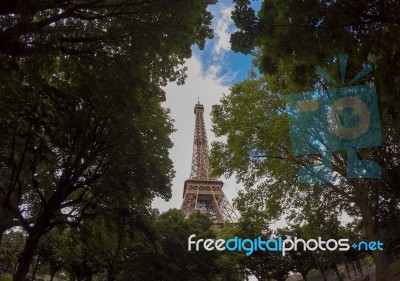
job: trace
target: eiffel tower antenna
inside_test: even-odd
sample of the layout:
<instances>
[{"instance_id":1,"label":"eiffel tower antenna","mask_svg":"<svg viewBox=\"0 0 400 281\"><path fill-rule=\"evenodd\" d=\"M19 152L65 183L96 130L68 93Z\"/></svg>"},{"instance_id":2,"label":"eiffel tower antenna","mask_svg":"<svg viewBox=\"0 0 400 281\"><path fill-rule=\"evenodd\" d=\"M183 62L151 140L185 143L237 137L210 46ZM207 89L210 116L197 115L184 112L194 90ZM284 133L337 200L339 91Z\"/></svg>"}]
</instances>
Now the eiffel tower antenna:
<instances>
[{"instance_id":1,"label":"eiffel tower antenna","mask_svg":"<svg viewBox=\"0 0 400 281\"><path fill-rule=\"evenodd\" d=\"M208 143L206 133L204 119L203 117L204 109L203 105L199 102L195 105L194 112L196 117L195 122L194 136L193 147L192 164L191 168L190 179L210 179L209 154Z\"/></svg>"},{"instance_id":2,"label":"eiffel tower antenna","mask_svg":"<svg viewBox=\"0 0 400 281\"><path fill-rule=\"evenodd\" d=\"M226 222L236 222L238 218L234 210L227 199L222 189L223 182L218 179L213 178L210 174L209 157L209 151L204 120L204 106L198 101L194 108L195 119L195 123L192 160L191 172L188 180L185 181L184 185L183 200L181 209L187 217L196 210L210 213L215 225L222 226Z\"/></svg>"}]
</instances>

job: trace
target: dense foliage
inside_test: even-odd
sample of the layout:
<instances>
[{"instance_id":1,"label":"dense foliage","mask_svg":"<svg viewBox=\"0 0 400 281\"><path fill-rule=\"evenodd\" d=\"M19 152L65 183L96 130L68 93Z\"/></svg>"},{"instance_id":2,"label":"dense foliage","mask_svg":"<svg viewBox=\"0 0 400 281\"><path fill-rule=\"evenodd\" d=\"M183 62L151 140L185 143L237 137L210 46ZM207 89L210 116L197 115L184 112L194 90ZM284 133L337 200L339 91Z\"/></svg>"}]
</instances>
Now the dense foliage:
<instances>
[{"instance_id":1,"label":"dense foliage","mask_svg":"<svg viewBox=\"0 0 400 281\"><path fill-rule=\"evenodd\" d=\"M214 129L217 136L227 136L226 143L218 142L213 145L213 165L217 174L235 175L248 189L239 197L238 205L247 210L254 208L269 222L285 214L288 219L305 222L315 215L316 210L328 210L335 216L339 216L343 210L355 217L361 217L368 239L377 240L388 225L386 218L391 213L398 217L399 207L399 131L400 59L399 25L398 16L400 5L399 1L319 1L315 0L299 1L288 0L284 1L265 0L257 15L251 6L251 1L237 0L232 14L238 29L231 37L232 49L245 53L253 52L260 75L252 74L247 80L232 86L230 94L223 97L220 104L213 107ZM324 184L300 184L297 179L299 169L305 165L323 161L318 154L304 157L294 157L291 145L289 124L286 108L288 94L311 91L317 89L336 88L342 86L321 79L315 72L318 65L337 81L341 80L337 54L347 53L349 57L344 82L345 86L368 62L375 70L356 84L376 84L383 139L383 146L358 150L358 156L362 159L372 159L382 166L382 176L379 180L369 179L347 179L346 153L342 151L335 152L332 159L335 182ZM378 280L388 280L388 269L385 252L374 252ZM324 128L317 129L323 136Z\"/></svg>"},{"instance_id":2,"label":"dense foliage","mask_svg":"<svg viewBox=\"0 0 400 281\"><path fill-rule=\"evenodd\" d=\"M171 193L172 163L168 156L168 149L172 146L169 136L173 129L167 110L160 106L165 97L160 87L168 81L183 83L185 76L184 59L191 57L191 45L196 44L202 48L206 39L211 37L211 14L205 10L214 0L198 0L189 5L184 1L138 1L104 0L86 1L74 0L58 1L0 1L0 70L3 74L0 79L0 171L0 231L2 235L11 228L17 226L27 235L20 257L14 280L24 280L33 258L40 263L38 254L41 238L55 227L65 226L80 227L85 220L106 213L117 217L121 209L126 209L135 218L148 207L155 196L169 198ZM108 279L116 278L113 271Z\"/></svg>"}]
</instances>

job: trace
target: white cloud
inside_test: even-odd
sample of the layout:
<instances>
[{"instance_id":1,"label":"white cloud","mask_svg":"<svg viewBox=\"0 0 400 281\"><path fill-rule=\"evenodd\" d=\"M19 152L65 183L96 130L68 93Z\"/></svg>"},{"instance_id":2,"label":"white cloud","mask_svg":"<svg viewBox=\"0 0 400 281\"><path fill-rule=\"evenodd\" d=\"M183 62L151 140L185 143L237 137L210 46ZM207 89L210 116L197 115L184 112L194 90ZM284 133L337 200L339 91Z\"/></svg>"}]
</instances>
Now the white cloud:
<instances>
[{"instance_id":1,"label":"white cloud","mask_svg":"<svg viewBox=\"0 0 400 281\"><path fill-rule=\"evenodd\" d=\"M226 54L231 50L230 37L235 28L234 22L231 18L231 14L234 8L231 2L227 1L220 1L211 11L213 15L213 21L212 26L214 30L214 38L209 42L209 46L205 50L209 57L204 65L207 75L213 75L219 78L223 84L228 84L235 80L239 72L238 70L232 70L229 65L229 58Z\"/></svg>"},{"instance_id":2,"label":"white cloud","mask_svg":"<svg viewBox=\"0 0 400 281\"><path fill-rule=\"evenodd\" d=\"M213 53L216 57L224 54L222 53L231 49L230 41L230 36L234 28L234 24L231 18L231 13L234 7L230 6L228 7L223 7L219 15L216 16L220 18L218 18L215 29L215 37L216 41L213 47Z\"/></svg>"}]
</instances>

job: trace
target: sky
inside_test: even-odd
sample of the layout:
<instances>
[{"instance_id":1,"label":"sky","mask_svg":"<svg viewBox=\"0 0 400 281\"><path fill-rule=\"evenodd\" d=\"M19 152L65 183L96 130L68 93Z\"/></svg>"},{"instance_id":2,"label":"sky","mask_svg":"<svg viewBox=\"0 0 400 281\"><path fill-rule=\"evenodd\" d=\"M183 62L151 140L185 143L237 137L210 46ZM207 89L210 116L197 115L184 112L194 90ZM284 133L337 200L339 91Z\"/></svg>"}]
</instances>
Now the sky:
<instances>
[{"instance_id":1,"label":"sky","mask_svg":"<svg viewBox=\"0 0 400 281\"><path fill-rule=\"evenodd\" d=\"M188 69L185 84L180 86L173 83L168 84L164 89L166 93L166 102L162 105L171 110L171 117L174 121L174 126L176 130L171 137L174 146L170 151L170 157L174 163L175 175L172 184L172 198L167 202L157 197L153 202L153 207L163 212L171 208L180 208L182 201L184 181L189 178L191 166L195 120L194 105L199 101L205 108L204 117L209 145L216 139L211 130L211 106L218 103L223 94L229 94L229 85L242 81L246 78L251 67L252 56L233 52L229 42L230 34L235 31L235 26L231 18L231 13L234 6L233 1L222 0L207 9L212 12L213 16L212 28L214 29L214 38L207 41L204 50L200 50L195 45L192 49L194 55L186 61L185 65ZM232 205L232 200L243 187L233 178L227 179L220 177L224 182L223 191Z\"/></svg>"}]
</instances>

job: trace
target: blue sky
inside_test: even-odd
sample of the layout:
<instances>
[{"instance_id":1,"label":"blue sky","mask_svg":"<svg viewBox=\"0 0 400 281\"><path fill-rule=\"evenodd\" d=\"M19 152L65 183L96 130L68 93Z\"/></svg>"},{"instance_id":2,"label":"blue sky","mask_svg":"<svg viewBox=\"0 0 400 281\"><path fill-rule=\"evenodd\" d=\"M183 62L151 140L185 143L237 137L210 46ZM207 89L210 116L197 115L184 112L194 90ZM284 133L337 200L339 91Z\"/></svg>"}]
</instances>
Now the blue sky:
<instances>
[{"instance_id":1,"label":"blue sky","mask_svg":"<svg viewBox=\"0 0 400 281\"><path fill-rule=\"evenodd\" d=\"M214 38L206 42L205 48L201 50L196 46L193 47L193 53L201 60L203 67L203 72L207 73L208 72L215 73L216 76L220 78L225 85L230 85L237 82L243 81L248 75L249 70L251 69L253 56L249 55L246 55L232 51L229 41L231 35L236 29L235 25L231 18L231 13L235 7L233 1L221 0L214 5L210 6L208 10L212 12L214 18L213 19L212 27L214 30ZM252 7L256 12L260 9L262 1L252 1Z\"/></svg>"}]
</instances>

